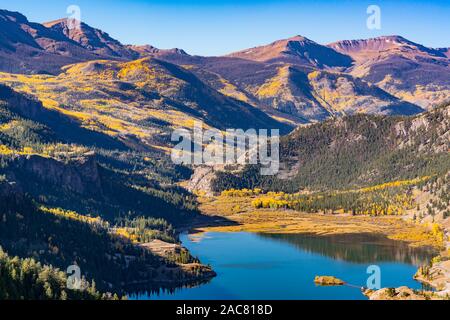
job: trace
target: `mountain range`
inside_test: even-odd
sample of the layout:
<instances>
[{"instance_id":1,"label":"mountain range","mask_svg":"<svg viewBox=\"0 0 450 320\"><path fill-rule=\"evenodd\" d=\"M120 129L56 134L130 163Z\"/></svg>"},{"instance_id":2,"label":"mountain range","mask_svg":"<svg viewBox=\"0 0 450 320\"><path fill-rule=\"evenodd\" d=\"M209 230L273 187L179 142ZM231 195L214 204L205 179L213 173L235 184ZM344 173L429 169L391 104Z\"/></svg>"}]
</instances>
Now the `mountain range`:
<instances>
[{"instance_id":1,"label":"mountain range","mask_svg":"<svg viewBox=\"0 0 450 320\"><path fill-rule=\"evenodd\" d=\"M324 120L328 118L358 113L397 115L409 115L416 114L446 101L450 95L450 48L435 49L426 47L398 36L389 36L363 40L346 40L323 46L301 35L218 57L191 56L181 49L159 49L149 45L124 45L104 32L81 22L80 28L72 29L67 18L41 24L30 22L20 13L0 10L0 71L32 75L62 75L69 69L68 65L103 60L89 66L105 64L104 60L120 62L130 62L151 56L154 62L163 60L166 66L176 66L180 74L170 76L186 82L182 75L188 74L210 92L228 104L238 104L250 116L243 121L250 124L256 121L255 127L266 126L294 127L299 124ZM258 110L268 116L261 122L254 119ZM223 125L236 126L240 123L231 121ZM226 110L218 100L218 109ZM77 70L87 70L81 64ZM260 120L265 116L257 115ZM199 97L190 97L193 101Z\"/></svg>"},{"instance_id":2,"label":"mountain range","mask_svg":"<svg viewBox=\"0 0 450 320\"><path fill-rule=\"evenodd\" d=\"M61 19L41 24L31 22L20 13L0 10L0 263L0 299L53 299L76 298L64 291L65 278L62 270L73 264L80 266L89 284L80 294L99 299L97 289L114 293L129 292L129 284L144 284L145 289L197 284L216 275L211 268L203 265L181 246L177 231L203 225L233 223L225 217L205 215L195 191L221 191L232 188L261 188L266 191L307 192L318 190L342 195L342 191L405 179L448 176L450 164L449 152L450 98L450 49L432 49L396 36L344 41L323 46L301 35L218 57L193 56L181 49L160 49L150 45L124 45L103 31L82 23L78 29L71 28L72 21ZM197 120L207 128L280 129L280 172L275 176L260 176L258 166L195 167L174 164L170 158L172 131L181 128L191 129ZM444 200L432 206L448 208L449 199ZM155 242L163 245L163 252L152 246ZM190 189L193 181L199 188Z\"/></svg>"}]
</instances>

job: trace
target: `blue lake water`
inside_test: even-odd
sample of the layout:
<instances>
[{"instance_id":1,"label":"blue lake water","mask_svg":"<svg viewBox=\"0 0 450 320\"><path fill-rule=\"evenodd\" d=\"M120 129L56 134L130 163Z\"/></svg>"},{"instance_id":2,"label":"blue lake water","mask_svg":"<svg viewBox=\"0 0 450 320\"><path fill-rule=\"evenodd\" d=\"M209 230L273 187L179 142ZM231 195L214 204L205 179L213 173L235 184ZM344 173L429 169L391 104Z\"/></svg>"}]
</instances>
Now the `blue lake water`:
<instances>
[{"instance_id":1,"label":"blue lake water","mask_svg":"<svg viewBox=\"0 0 450 320\"><path fill-rule=\"evenodd\" d=\"M368 235L327 236L321 237L310 235L287 234L281 235L266 235L242 232L238 233L204 233L200 239L192 238L186 234L181 236L182 243L186 247L205 264L210 264L218 275L208 282L200 285L169 290L162 290L158 293L141 293L130 298L147 299L296 299L365 299L358 287L365 286L369 275L367 271L368 266L376 264L381 269L381 287L396 287L404 285L419 289L423 286L412 278L419 265L426 263L431 258L432 253L423 249L415 249L408 247L405 243L389 240L383 237ZM316 286L313 281L316 275L333 275L357 287L349 286L327 287Z\"/></svg>"}]
</instances>

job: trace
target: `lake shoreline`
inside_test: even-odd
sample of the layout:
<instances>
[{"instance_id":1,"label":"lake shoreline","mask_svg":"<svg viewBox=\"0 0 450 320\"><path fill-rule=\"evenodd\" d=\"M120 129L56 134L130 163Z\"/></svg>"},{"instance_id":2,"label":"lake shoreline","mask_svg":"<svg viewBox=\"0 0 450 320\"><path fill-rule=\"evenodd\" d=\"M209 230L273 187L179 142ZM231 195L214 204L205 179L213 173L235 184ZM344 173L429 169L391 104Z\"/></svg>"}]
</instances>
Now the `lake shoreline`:
<instances>
[{"instance_id":1,"label":"lake shoreline","mask_svg":"<svg viewBox=\"0 0 450 320\"><path fill-rule=\"evenodd\" d=\"M185 299L189 300L208 299L282 299L297 299L301 300L316 299L325 300L344 299L367 299L361 292L361 288L366 285L368 265L377 264L383 269L383 284L398 286L404 284L420 290L421 284L413 279L417 266L433 258L431 253L419 248L413 248L399 241L390 240L387 244L380 235L375 237L364 235L357 241L350 235L343 235L326 237L322 236L291 234L272 235L247 232L209 232L197 234L189 234L184 232L179 240L202 261L211 265L218 275L212 281L193 288L180 288L171 293L162 293L157 299ZM314 283L315 276L324 274L335 275L350 285L338 287L322 287ZM147 299L144 294L140 298Z\"/></svg>"},{"instance_id":2,"label":"lake shoreline","mask_svg":"<svg viewBox=\"0 0 450 320\"><path fill-rule=\"evenodd\" d=\"M189 231L194 237L206 232L249 232L271 234L313 234L319 236L329 236L341 234L370 234L383 235L389 239L405 242L412 247L431 248L445 257L449 248L447 243L440 243L431 233L426 226L410 221L404 216L384 216L380 217L356 216L349 214L335 214L303 213L290 210L268 209L255 210L248 205L248 199L235 198L218 196L219 197L200 197L200 210L206 215L218 217L218 219L207 225L192 226ZM419 270L414 278L418 281L435 288L438 294L427 292L420 294L406 287L401 287L394 289L393 298L384 293L393 291L386 288L375 291L364 291L364 295L373 300L388 299L441 299L450 293L450 264L446 261L431 266L433 277L420 275ZM439 277L436 281L436 273Z\"/></svg>"}]
</instances>

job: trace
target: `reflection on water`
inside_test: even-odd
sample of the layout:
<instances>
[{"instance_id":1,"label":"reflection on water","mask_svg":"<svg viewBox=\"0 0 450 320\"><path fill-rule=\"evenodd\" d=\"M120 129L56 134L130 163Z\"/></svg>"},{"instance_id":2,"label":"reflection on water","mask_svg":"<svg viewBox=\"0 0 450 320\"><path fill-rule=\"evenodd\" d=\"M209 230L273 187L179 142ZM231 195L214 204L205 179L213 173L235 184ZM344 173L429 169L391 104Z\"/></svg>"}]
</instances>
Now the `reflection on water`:
<instances>
[{"instance_id":1,"label":"reflection on water","mask_svg":"<svg viewBox=\"0 0 450 320\"><path fill-rule=\"evenodd\" d=\"M142 284L131 285L127 285L127 286L123 288L124 295L128 295L131 299L135 299L139 296L147 296L170 295L174 295L177 291L182 290L193 288L209 283L212 279L203 280L195 281L179 285L167 284L154 285L142 283Z\"/></svg>"},{"instance_id":2,"label":"reflection on water","mask_svg":"<svg viewBox=\"0 0 450 320\"><path fill-rule=\"evenodd\" d=\"M339 260L358 263L387 262L392 261L401 262L418 266L425 264L430 260L433 255L431 250L423 248L415 248L411 247L405 242L397 241L389 239L382 235L370 234L345 234L318 236L311 234L257 234L261 237L288 243L298 248L309 252L316 253Z\"/></svg>"},{"instance_id":3,"label":"reflection on water","mask_svg":"<svg viewBox=\"0 0 450 320\"><path fill-rule=\"evenodd\" d=\"M258 234L242 232L230 233L209 232L200 239L183 234L181 240L194 256L198 256L203 263L211 265L218 275L208 282L194 285L175 287L168 287L164 289L134 288L128 291L140 293L130 295L130 299L178 299L182 300L211 299L365 299L358 287L365 286L368 277L367 266L375 264L381 268L381 287L396 287L404 285L420 290L422 285L413 279L417 266L426 263L434 253L426 250L408 247L405 243L391 240L384 237L370 234L322 236L291 234ZM316 287L313 281L316 275L333 275L355 286L325 287Z\"/></svg>"}]
</instances>

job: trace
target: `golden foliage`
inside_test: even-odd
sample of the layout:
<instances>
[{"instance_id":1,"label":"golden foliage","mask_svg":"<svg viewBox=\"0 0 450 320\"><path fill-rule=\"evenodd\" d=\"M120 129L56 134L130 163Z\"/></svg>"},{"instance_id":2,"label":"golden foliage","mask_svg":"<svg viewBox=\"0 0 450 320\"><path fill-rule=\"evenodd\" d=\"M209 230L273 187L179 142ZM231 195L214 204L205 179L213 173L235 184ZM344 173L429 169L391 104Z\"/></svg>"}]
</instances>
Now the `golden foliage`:
<instances>
[{"instance_id":1,"label":"golden foliage","mask_svg":"<svg viewBox=\"0 0 450 320\"><path fill-rule=\"evenodd\" d=\"M229 96L238 100L246 102L250 102L246 94L239 90L236 86L232 84L228 81L220 77L219 81L223 84L223 88L220 89L219 92L227 96Z\"/></svg>"},{"instance_id":2,"label":"golden foliage","mask_svg":"<svg viewBox=\"0 0 450 320\"><path fill-rule=\"evenodd\" d=\"M113 233L120 237L127 239L134 243L138 243L139 237L130 230L130 228L114 228L114 229Z\"/></svg>"},{"instance_id":3,"label":"golden foliage","mask_svg":"<svg viewBox=\"0 0 450 320\"><path fill-rule=\"evenodd\" d=\"M239 190L235 189L231 189L223 191L222 190L221 196L228 197L242 197L253 196L258 195L262 193L262 189L256 188L254 189L243 189Z\"/></svg>"},{"instance_id":4,"label":"golden foliage","mask_svg":"<svg viewBox=\"0 0 450 320\"><path fill-rule=\"evenodd\" d=\"M257 96L266 98L268 97L272 97L278 94L282 89L288 82L289 72L289 66L285 66L280 68L279 68L277 76L271 79L262 85L256 92Z\"/></svg>"},{"instance_id":5,"label":"golden foliage","mask_svg":"<svg viewBox=\"0 0 450 320\"><path fill-rule=\"evenodd\" d=\"M11 149L7 146L6 145L0 144L0 155L10 155L14 153L15 153L15 151Z\"/></svg>"},{"instance_id":6,"label":"golden foliage","mask_svg":"<svg viewBox=\"0 0 450 320\"><path fill-rule=\"evenodd\" d=\"M425 182L431 178L430 176L423 176L425 177L420 177L415 179L394 181L374 186L363 188L358 190L361 192L369 192L378 190L382 190L390 188L397 187L415 185L421 182Z\"/></svg>"},{"instance_id":7,"label":"golden foliage","mask_svg":"<svg viewBox=\"0 0 450 320\"><path fill-rule=\"evenodd\" d=\"M42 211L60 217L67 219L78 221L91 224L100 224L105 225L106 223L99 217L92 217L79 214L78 213L74 211L66 210L59 208L49 208L41 205L40 210Z\"/></svg>"}]
</instances>

